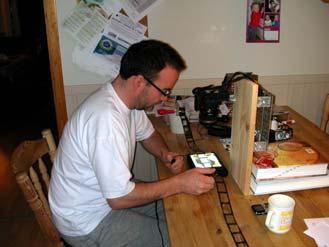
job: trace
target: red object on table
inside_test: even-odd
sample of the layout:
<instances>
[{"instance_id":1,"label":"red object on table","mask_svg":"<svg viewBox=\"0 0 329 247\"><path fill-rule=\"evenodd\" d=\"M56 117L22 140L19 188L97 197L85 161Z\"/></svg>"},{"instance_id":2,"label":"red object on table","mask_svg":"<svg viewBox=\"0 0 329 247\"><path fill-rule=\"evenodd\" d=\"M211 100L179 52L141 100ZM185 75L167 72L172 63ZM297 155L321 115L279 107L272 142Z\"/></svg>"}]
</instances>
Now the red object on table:
<instances>
[{"instance_id":1,"label":"red object on table","mask_svg":"<svg viewBox=\"0 0 329 247\"><path fill-rule=\"evenodd\" d=\"M169 109L158 109L157 111L159 115L164 115L171 114L175 113L175 110Z\"/></svg>"}]
</instances>

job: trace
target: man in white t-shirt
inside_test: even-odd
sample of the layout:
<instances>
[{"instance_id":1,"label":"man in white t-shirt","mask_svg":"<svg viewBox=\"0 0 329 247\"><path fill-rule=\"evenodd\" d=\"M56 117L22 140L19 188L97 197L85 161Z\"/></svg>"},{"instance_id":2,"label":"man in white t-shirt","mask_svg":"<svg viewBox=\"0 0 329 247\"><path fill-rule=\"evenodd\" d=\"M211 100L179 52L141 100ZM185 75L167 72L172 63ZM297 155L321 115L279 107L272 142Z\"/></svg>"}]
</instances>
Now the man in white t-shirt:
<instances>
[{"instance_id":1,"label":"man in white t-shirt","mask_svg":"<svg viewBox=\"0 0 329 247\"><path fill-rule=\"evenodd\" d=\"M66 125L58 147L52 171L49 192L49 202L55 224L65 241L74 246L169 246L166 226L160 211L158 200L177 193L200 194L208 191L214 187L214 178L206 175L215 172L212 168L200 169L193 169L183 172L183 157L169 150L162 137L153 127L146 115L143 111L162 101L166 101L180 74L185 68L185 62L174 48L164 42L153 40L146 40L132 45L122 58L120 72L117 78L106 84L86 99L74 113ZM158 158L176 175L164 180L152 182L137 182L132 179L131 169L134 157L135 145L137 141L141 142L145 149Z\"/></svg>"}]
</instances>

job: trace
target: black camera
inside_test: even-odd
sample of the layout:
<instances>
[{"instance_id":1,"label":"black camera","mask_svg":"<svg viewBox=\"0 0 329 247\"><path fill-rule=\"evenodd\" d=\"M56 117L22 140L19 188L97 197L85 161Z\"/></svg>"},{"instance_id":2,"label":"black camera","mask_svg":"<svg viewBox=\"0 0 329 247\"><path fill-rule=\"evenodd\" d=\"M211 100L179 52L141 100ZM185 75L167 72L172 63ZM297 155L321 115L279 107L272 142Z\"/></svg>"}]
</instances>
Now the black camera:
<instances>
[{"instance_id":1,"label":"black camera","mask_svg":"<svg viewBox=\"0 0 329 247\"><path fill-rule=\"evenodd\" d=\"M194 88L192 92L195 96L195 110L199 112L199 122L204 125L207 126L211 125L217 122L219 113L219 105L224 101L229 99L229 92L222 86L216 86L210 85L205 87L200 87Z\"/></svg>"},{"instance_id":2,"label":"black camera","mask_svg":"<svg viewBox=\"0 0 329 247\"><path fill-rule=\"evenodd\" d=\"M206 127L208 127L214 124L218 121L224 122L228 122L230 120L228 115L220 115L219 106L225 101L229 101L230 95L234 95L234 83L242 79L248 79L254 81L254 75L250 72L246 73L242 72L237 72L233 73L227 73L223 81L222 80L222 85L218 86L209 85L209 86L193 88L192 92L195 97L195 110L199 112L199 122Z\"/></svg>"}]
</instances>

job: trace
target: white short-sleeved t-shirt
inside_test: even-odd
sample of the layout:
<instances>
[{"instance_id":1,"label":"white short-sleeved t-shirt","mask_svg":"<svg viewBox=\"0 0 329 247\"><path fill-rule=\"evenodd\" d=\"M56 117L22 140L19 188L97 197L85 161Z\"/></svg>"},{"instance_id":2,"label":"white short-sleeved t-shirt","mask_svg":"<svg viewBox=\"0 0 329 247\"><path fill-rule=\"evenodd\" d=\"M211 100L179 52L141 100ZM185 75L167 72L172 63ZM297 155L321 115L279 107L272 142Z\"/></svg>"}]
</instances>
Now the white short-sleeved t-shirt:
<instances>
[{"instance_id":1,"label":"white short-sleeved t-shirt","mask_svg":"<svg viewBox=\"0 0 329 247\"><path fill-rule=\"evenodd\" d=\"M90 96L76 111L66 125L57 150L52 172L48 197L55 225L62 234L69 236L81 236L90 233L111 210L106 199L121 197L131 192L136 184L130 181L136 141L147 139L155 131L144 111L128 109L116 93L111 83L106 83L103 87Z\"/></svg>"}]
</instances>

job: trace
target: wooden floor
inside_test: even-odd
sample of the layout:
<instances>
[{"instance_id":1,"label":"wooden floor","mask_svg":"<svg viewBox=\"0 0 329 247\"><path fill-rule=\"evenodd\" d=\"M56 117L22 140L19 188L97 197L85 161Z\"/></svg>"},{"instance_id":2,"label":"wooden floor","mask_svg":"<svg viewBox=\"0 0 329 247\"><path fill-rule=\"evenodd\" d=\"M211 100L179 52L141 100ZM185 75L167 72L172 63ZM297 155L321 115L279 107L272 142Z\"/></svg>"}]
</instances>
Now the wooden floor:
<instances>
[{"instance_id":1,"label":"wooden floor","mask_svg":"<svg viewBox=\"0 0 329 247\"><path fill-rule=\"evenodd\" d=\"M27 204L16 182L9 165L9 158L12 151L13 151L17 144L27 137L30 139L38 138L37 133L20 131L20 132L1 134L0 139L0 216L0 246L11 247L31 246L35 247L40 246L48 246L41 233L38 225L31 210Z\"/></svg>"}]
</instances>

